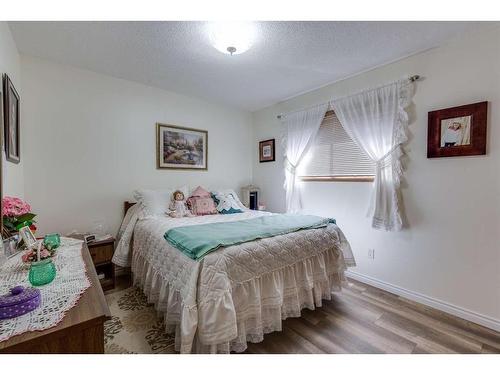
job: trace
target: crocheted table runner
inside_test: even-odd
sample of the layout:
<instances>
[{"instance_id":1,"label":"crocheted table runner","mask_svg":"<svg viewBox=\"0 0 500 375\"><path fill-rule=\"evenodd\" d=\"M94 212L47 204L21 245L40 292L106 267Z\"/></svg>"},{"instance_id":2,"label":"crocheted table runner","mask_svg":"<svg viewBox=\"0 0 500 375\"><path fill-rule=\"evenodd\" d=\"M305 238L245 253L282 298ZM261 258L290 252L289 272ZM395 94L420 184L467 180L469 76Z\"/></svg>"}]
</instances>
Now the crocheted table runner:
<instances>
[{"instance_id":1,"label":"crocheted table runner","mask_svg":"<svg viewBox=\"0 0 500 375\"><path fill-rule=\"evenodd\" d=\"M71 238L61 237L61 245L56 251L56 255L52 258L57 270L55 279L49 284L39 287L41 294L41 305L33 311L24 315L10 319L0 320L0 342L8 339L13 336L29 331L41 331L56 326L64 317L67 311L75 305L83 293L91 284L87 276L85 264L81 252L83 241ZM29 265L22 262L21 258L23 251L8 259L0 268L0 295L7 294L12 287L19 285L30 287L28 279Z\"/></svg>"}]
</instances>

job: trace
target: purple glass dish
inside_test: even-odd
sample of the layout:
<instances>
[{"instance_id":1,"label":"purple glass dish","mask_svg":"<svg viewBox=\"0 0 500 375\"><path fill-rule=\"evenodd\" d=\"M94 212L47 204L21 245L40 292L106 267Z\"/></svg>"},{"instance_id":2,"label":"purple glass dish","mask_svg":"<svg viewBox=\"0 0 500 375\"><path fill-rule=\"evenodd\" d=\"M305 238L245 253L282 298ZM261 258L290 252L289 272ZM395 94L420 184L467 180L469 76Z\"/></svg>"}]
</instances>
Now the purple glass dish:
<instances>
[{"instance_id":1,"label":"purple glass dish","mask_svg":"<svg viewBox=\"0 0 500 375\"><path fill-rule=\"evenodd\" d=\"M33 288L25 288L21 286L16 286L10 290L10 293L2 296L0 296L0 319L8 319L23 315L39 307L41 302L41 297L40 290Z\"/></svg>"}]
</instances>

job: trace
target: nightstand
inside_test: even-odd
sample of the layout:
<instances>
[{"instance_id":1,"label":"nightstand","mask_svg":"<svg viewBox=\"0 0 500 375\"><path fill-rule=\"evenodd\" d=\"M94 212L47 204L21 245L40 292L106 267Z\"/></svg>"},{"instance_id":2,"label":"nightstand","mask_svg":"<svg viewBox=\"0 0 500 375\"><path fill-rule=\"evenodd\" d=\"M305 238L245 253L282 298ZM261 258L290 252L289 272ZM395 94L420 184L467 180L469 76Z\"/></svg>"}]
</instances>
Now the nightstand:
<instances>
[{"instance_id":1,"label":"nightstand","mask_svg":"<svg viewBox=\"0 0 500 375\"><path fill-rule=\"evenodd\" d=\"M111 260L113 256L115 248L115 238L110 238L105 240L95 241L87 244L93 262L103 290L113 289L115 286L115 267Z\"/></svg>"}]
</instances>

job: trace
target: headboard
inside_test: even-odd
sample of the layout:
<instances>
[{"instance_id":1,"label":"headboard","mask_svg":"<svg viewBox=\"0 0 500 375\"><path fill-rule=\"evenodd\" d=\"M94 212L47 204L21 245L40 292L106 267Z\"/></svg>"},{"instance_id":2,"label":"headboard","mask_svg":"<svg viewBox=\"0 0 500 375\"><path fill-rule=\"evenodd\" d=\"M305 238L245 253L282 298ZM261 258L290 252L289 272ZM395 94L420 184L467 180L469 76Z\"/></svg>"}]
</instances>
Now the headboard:
<instances>
[{"instance_id":1,"label":"headboard","mask_svg":"<svg viewBox=\"0 0 500 375\"><path fill-rule=\"evenodd\" d=\"M125 216L127 212L130 208L136 204L136 202L134 202L124 201L124 216Z\"/></svg>"}]
</instances>

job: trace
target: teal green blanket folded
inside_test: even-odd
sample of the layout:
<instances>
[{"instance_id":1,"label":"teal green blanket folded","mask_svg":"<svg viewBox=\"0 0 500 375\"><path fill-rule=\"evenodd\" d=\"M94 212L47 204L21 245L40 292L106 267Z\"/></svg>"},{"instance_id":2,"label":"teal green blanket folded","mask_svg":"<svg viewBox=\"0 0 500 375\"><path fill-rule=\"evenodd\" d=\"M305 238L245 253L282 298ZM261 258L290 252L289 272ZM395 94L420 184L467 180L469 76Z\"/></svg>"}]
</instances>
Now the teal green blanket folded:
<instances>
[{"instance_id":1,"label":"teal green blanket folded","mask_svg":"<svg viewBox=\"0 0 500 375\"><path fill-rule=\"evenodd\" d=\"M331 223L335 223L335 220L311 215L277 214L250 219L237 221L212 223L179 227L168 230L163 237L172 245L191 258L197 260L222 246L229 246L255 240L289 233L307 229L312 229L324 227Z\"/></svg>"}]
</instances>

